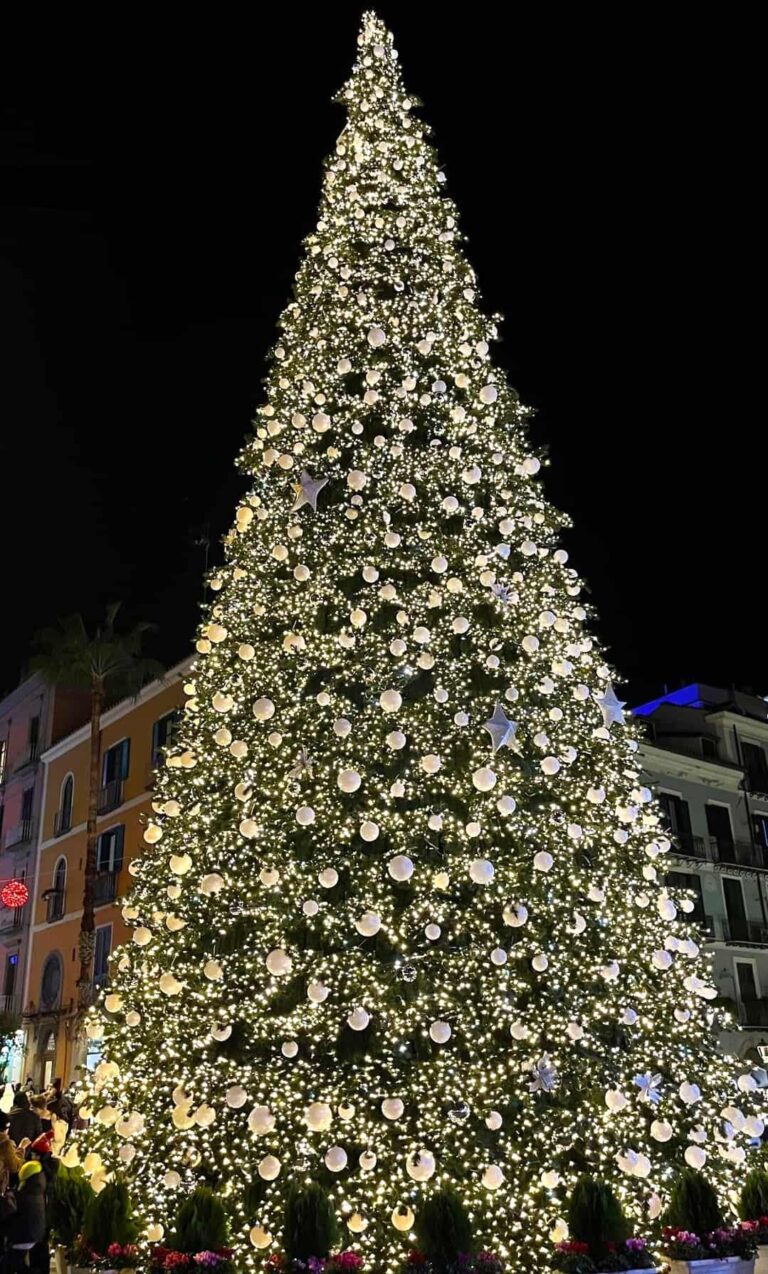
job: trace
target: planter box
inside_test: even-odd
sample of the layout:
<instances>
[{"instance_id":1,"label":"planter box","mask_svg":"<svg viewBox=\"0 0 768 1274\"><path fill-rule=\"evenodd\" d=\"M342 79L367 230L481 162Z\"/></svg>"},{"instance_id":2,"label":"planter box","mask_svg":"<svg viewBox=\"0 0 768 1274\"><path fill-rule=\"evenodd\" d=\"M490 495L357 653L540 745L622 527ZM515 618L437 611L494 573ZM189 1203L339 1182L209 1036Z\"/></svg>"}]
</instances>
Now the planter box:
<instances>
[{"instance_id":1,"label":"planter box","mask_svg":"<svg viewBox=\"0 0 768 1274\"><path fill-rule=\"evenodd\" d=\"M728 1258L697 1260L693 1261L678 1261L674 1260L670 1262L671 1274L754 1274L755 1264L753 1257L747 1260L737 1257L726 1257Z\"/></svg>"}]
</instances>

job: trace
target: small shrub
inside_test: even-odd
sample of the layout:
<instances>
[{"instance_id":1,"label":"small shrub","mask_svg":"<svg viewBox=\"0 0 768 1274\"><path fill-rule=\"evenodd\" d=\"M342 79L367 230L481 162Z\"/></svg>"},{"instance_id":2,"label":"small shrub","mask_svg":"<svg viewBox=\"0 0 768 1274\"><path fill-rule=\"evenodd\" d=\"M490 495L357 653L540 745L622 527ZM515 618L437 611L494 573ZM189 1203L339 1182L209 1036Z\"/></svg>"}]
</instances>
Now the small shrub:
<instances>
[{"instance_id":1,"label":"small shrub","mask_svg":"<svg viewBox=\"0 0 768 1274\"><path fill-rule=\"evenodd\" d=\"M225 1210L219 1198L207 1187L198 1186L180 1205L177 1215L173 1247L179 1251L193 1254L202 1250L215 1250L226 1245L227 1227Z\"/></svg>"},{"instance_id":2,"label":"small shrub","mask_svg":"<svg viewBox=\"0 0 768 1274\"><path fill-rule=\"evenodd\" d=\"M328 1196L317 1183L313 1182L304 1187L291 1190L286 1203L284 1229L284 1247L286 1257L290 1260L305 1260L312 1256L319 1258L326 1258L337 1241L338 1230L334 1208Z\"/></svg>"},{"instance_id":3,"label":"small shrub","mask_svg":"<svg viewBox=\"0 0 768 1274\"><path fill-rule=\"evenodd\" d=\"M743 1220L759 1220L764 1217L768 1216L768 1172L762 1168L754 1168L747 1174L740 1198L740 1214Z\"/></svg>"},{"instance_id":4,"label":"small shrub","mask_svg":"<svg viewBox=\"0 0 768 1274\"><path fill-rule=\"evenodd\" d=\"M692 1232L700 1236L722 1227L723 1217L715 1190L699 1170L689 1168L682 1171L673 1184L665 1223L674 1228Z\"/></svg>"},{"instance_id":5,"label":"small shrub","mask_svg":"<svg viewBox=\"0 0 768 1274\"><path fill-rule=\"evenodd\" d=\"M583 1176L577 1182L570 1198L568 1219L571 1237L578 1242L587 1244L591 1255L599 1259L607 1254L609 1246L619 1244L628 1238L631 1231L621 1206L610 1186L589 1176Z\"/></svg>"},{"instance_id":6,"label":"small shrub","mask_svg":"<svg viewBox=\"0 0 768 1274\"><path fill-rule=\"evenodd\" d=\"M54 1181L50 1204L49 1219L53 1239L55 1243L68 1249L72 1248L78 1235L83 1231L86 1209L95 1195L81 1168L67 1168L61 1163Z\"/></svg>"},{"instance_id":7,"label":"small shrub","mask_svg":"<svg viewBox=\"0 0 768 1274\"><path fill-rule=\"evenodd\" d=\"M420 1248L429 1259L439 1267L440 1263L454 1262L460 1254L471 1252L473 1245L472 1228L466 1209L456 1194L449 1190L444 1189L427 1198L417 1213L415 1228Z\"/></svg>"},{"instance_id":8,"label":"small shrub","mask_svg":"<svg viewBox=\"0 0 768 1274\"><path fill-rule=\"evenodd\" d=\"M125 1183L119 1181L106 1185L100 1193L92 1194L86 1206L83 1225L83 1233L88 1245L93 1251L102 1255L106 1253L108 1247L114 1243L125 1245L133 1243L137 1237L138 1227L133 1218L129 1195Z\"/></svg>"}]
</instances>

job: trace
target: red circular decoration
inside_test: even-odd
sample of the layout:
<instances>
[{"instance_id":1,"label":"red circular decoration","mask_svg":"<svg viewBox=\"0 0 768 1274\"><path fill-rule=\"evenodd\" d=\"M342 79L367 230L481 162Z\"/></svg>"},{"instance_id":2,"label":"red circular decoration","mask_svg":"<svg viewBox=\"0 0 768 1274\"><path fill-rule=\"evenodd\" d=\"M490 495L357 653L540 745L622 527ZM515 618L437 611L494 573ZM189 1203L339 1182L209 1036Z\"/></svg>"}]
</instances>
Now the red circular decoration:
<instances>
[{"instance_id":1,"label":"red circular decoration","mask_svg":"<svg viewBox=\"0 0 768 1274\"><path fill-rule=\"evenodd\" d=\"M26 883L21 880L14 879L7 882L0 890L0 900L2 904L9 908L17 908L25 905L29 899L29 889Z\"/></svg>"}]
</instances>

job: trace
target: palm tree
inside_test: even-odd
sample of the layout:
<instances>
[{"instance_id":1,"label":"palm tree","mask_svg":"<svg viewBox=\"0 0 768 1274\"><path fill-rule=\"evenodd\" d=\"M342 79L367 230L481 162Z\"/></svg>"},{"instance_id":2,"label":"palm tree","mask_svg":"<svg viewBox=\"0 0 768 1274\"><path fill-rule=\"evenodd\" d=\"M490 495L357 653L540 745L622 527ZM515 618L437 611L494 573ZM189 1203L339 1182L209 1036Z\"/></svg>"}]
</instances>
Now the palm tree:
<instances>
[{"instance_id":1,"label":"palm tree","mask_svg":"<svg viewBox=\"0 0 768 1274\"><path fill-rule=\"evenodd\" d=\"M114 626L120 602L107 607L105 623L90 635L81 615L75 614L60 621L58 627L43 629L34 638L35 654L31 663L51 685L88 689L90 693L90 758L84 882L79 943L80 970L78 981L78 1010L83 1011L90 1003L92 991L92 969L95 945L95 893L97 858L97 817L101 772L101 718L106 702L138 694L145 683L164 675L162 665L141 655L142 641L152 625L140 623L126 633L116 632Z\"/></svg>"}]
</instances>

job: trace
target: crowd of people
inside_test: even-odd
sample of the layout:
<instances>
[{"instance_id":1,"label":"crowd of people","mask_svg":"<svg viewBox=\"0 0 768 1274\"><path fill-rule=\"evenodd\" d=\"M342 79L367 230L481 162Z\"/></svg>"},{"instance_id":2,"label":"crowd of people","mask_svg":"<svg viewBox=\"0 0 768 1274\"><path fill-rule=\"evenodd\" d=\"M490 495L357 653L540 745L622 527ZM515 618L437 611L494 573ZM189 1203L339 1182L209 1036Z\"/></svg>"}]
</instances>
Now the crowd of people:
<instances>
[{"instance_id":1,"label":"crowd of people","mask_svg":"<svg viewBox=\"0 0 768 1274\"><path fill-rule=\"evenodd\" d=\"M12 1106L8 1114L0 1109L0 1234L2 1238L3 1269L12 1274L29 1269L39 1274L48 1274L50 1266L48 1240L51 1193L58 1166L58 1153L76 1119L76 1109L57 1078L46 1092L36 1094L31 1083L15 1087Z\"/></svg>"}]
</instances>

